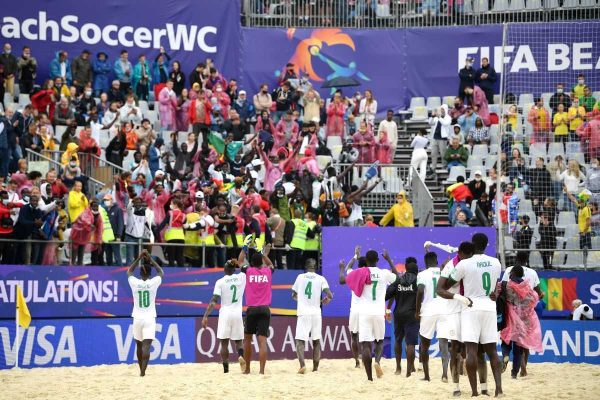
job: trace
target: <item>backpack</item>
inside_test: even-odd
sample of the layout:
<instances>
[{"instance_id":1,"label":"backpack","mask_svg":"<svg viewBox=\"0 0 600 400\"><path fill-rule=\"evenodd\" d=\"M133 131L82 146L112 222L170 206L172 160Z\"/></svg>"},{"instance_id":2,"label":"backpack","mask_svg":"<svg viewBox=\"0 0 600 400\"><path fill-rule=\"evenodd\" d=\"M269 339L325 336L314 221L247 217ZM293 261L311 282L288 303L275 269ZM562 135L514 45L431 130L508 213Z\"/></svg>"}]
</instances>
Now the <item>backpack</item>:
<instances>
[{"instance_id":1,"label":"backpack","mask_svg":"<svg viewBox=\"0 0 600 400\"><path fill-rule=\"evenodd\" d=\"M507 283L509 283L505 281L501 283L501 290L496 300L497 325L498 332L502 330L507 326L507 317L508 319L507 313L508 311L506 294L507 288Z\"/></svg>"}]
</instances>

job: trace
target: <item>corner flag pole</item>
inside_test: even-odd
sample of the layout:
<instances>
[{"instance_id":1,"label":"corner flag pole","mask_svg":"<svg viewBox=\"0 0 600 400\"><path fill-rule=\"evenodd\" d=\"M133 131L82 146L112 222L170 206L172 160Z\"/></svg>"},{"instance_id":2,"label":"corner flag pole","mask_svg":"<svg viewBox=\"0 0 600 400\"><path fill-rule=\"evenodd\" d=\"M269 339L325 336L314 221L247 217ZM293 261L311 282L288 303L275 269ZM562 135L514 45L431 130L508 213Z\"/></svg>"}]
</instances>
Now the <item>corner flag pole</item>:
<instances>
[{"instance_id":1,"label":"corner flag pole","mask_svg":"<svg viewBox=\"0 0 600 400\"><path fill-rule=\"evenodd\" d=\"M16 312L16 326L15 335L16 333L15 342L15 361L14 368L18 369L19 367L19 363L18 359L20 343L20 336L19 315L19 308L18 303L17 301Z\"/></svg>"}]
</instances>

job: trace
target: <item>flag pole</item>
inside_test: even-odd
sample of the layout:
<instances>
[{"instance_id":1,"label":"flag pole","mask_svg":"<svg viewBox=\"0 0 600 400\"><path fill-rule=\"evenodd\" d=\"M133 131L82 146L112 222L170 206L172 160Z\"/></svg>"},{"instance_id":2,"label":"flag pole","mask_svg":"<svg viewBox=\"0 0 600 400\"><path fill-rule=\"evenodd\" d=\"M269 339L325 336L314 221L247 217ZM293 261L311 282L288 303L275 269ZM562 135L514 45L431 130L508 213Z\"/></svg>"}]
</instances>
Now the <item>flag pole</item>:
<instances>
[{"instance_id":1,"label":"flag pole","mask_svg":"<svg viewBox=\"0 0 600 400\"><path fill-rule=\"evenodd\" d=\"M20 331L19 324L19 309L17 304L16 311L16 327L15 334L16 332L15 343L15 349L16 347L15 354L15 361L14 368L19 368L18 356L19 352L20 343L19 336Z\"/></svg>"}]
</instances>

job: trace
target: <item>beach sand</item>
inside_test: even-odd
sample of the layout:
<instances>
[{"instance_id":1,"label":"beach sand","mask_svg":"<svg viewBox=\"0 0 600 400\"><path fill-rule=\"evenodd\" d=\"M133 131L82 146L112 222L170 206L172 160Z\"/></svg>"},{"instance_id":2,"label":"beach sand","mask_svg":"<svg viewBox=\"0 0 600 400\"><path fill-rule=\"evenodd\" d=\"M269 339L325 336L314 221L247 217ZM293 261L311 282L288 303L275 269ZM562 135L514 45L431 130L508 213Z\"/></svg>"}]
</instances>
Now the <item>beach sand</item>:
<instances>
[{"instance_id":1,"label":"beach sand","mask_svg":"<svg viewBox=\"0 0 600 400\"><path fill-rule=\"evenodd\" d=\"M363 369L354 369L354 360L322 360L318 373L297 374L298 365L296 360L271 361L267 363L267 373L264 377L257 374L258 362L252 362L253 372L251 376L243 376L237 364L230 365L230 374L223 374L221 365L217 363L166 365L150 365L144 378L140 378L137 365L108 365L89 367L68 367L10 370L0 371L0 399L67 399L71 400L114 399L222 399L231 400L244 399L295 400L338 399L378 399L451 399L454 384L441 382L441 363L439 357L431 362L432 382L421 381L422 373L418 372L409 378L394 375L395 364L393 360L381 360L385 376L368 383ZM529 365L529 377L512 380L508 371L502 375L506 398L523 399L598 399L600 395L600 366L585 364L564 364L543 363ZM467 377L461 376L462 399L470 397ZM311 369L312 363L307 359L307 369ZM489 386L493 394L494 385L492 380Z\"/></svg>"}]
</instances>

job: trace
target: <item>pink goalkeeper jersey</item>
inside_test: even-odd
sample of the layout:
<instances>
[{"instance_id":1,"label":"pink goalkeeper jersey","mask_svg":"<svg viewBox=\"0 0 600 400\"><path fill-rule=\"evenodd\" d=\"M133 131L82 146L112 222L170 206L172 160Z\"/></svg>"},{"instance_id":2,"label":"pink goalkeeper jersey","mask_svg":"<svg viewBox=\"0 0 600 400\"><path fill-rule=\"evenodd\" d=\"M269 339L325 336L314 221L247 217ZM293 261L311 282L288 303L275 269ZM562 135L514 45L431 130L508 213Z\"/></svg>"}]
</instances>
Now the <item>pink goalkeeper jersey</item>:
<instances>
[{"instance_id":1,"label":"pink goalkeeper jersey","mask_svg":"<svg viewBox=\"0 0 600 400\"><path fill-rule=\"evenodd\" d=\"M254 267L248 267L246 271L246 286L245 293L247 306L270 306L272 294L272 270L267 267L258 268Z\"/></svg>"}]
</instances>

